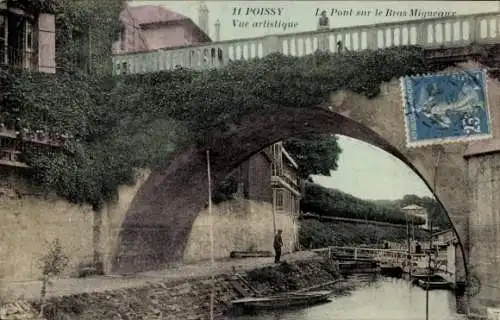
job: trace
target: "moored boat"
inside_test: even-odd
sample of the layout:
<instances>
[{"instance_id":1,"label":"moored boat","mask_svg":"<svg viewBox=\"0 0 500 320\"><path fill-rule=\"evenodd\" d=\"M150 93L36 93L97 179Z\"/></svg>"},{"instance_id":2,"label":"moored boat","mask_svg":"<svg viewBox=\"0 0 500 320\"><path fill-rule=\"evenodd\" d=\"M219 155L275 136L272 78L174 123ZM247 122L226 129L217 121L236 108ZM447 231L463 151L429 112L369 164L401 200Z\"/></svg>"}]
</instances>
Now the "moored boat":
<instances>
[{"instance_id":1,"label":"moored boat","mask_svg":"<svg viewBox=\"0 0 500 320\"><path fill-rule=\"evenodd\" d=\"M292 293L287 293L273 296L263 297L249 297L231 301L233 308L247 310L274 309L281 309L291 307L308 306L323 302L329 301L332 293L331 291L310 291L312 292Z\"/></svg>"},{"instance_id":2,"label":"moored boat","mask_svg":"<svg viewBox=\"0 0 500 320\"><path fill-rule=\"evenodd\" d=\"M451 283L442 277L438 275L431 275L426 278L422 278L418 279L416 284L426 290L443 289L450 289L451 287Z\"/></svg>"},{"instance_id":3,"label":"moored boat","mask_svg":"<svg viewBox=\"0 0 500 320\"><path fill-rule=\"evenodd\" d=\"M381 265L380 268L380 274L384 276L399 278L401 278L402 274L403 274L403 270L401 267L397 266Z\"/></svg>"},{"instance_id":4,"label":"moored boat","mask_svg":"<svg viewBox=\"0 0 500 320\"><path fill-rule=\"evenodd\" d=\"M429 270L424 269L422 270L416 270L411 273L411 277L412 283L417 284L418 280L426 280L430 277L434 276L434 274L433 272Z\"/></svg>"}]
</instances>

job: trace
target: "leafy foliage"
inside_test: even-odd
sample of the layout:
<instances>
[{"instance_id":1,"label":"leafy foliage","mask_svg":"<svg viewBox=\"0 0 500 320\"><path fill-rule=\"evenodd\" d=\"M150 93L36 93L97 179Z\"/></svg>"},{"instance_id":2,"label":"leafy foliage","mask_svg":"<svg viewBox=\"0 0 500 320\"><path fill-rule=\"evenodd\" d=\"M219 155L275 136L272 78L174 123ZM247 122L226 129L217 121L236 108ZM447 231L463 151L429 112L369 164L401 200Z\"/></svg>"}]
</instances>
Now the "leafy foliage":
<instances>
[{"instance_id":1,"label":"leafy foliage","mask_svg":"<svg viewBox=\"0 0 500 320\"><path fill-rule=\"evenodd\" d=\"M54 13L59 9L59 4L57 0L6 0L8 7L16 7L24 10L24 11L34 15L41 13ZM5 1L0 1L1 3Z\"/></svg>"},{"instance_id":2,"label":"leafy foliage","mask_svg":"<svg viewBox=\"0 0 500 320\"><path fill-rule=\"evenodd\" d=\"M406 216L399 208L392 206L386 206L375 203L373 201L363 200L346 193L333 189L329 189L314 183L306 183L305 190L301 203L301 210L305 212L309 212L325 216L331 216L356 219L361 219L400 224L406 224ZM412 217L411 219L415 225L420 225L426 222L422 219L417 217Z\"/></svg>"},{"instance_id":3,"label":"leafy foliage","mask_svg":"<svg viewBox=\"0 0 500 320\"><path fill-rule=\"evenodd\" d=\"M189 122L189 126L203 139L204 133L216 127L223 129L227 128L233 120L248 114L258 112L264 113L283 106L305 108L317 105L328 100L330 94L341 89L346 89L372 97L378 94L380 83L407 74L423 73L426 68L423 52L419 47L400 47L383 50L354 52L341 55L324 53L318 53L300 58L273 54L261 59L234 62L227 67L203 72L191 72L183 69L138 75L125 76L125 82L135 82L139 79L145 84L156 85L142 101L140 108L149 111L151 103L155 104L156 109L163 110L176 119Z\"/></svg>"},{"instance_id":4,"label":"leafy foliage","mask_svg":"<svg viewBox=\"0 0 500 320\"><path fill-rule=\"evenodd\" d=\"M238 188L238 184L236 180L233 176L229 176L216 186L213 197L212 201L216 204L226 201L233 200L234 198L234 194L237 192Z\"/></svg>"},{"instance_id":5,"label":"leafy foliage","mask_svg":"<svg viewBox=\"0 0 500 320\"><path fill-rule=\"evenodd\" d=\"M50 284L50 277L56 276L61 274L67 266L69 262L69 257L64 253L62 245L60 243L59 239L56 238L52 243L47 252L40 260L41 264L42 274L42 284L40 294L40 314L43 315L44 313L44 308L47 289L47 285Z\"/></svg>"},{"instance_id":6,"label":"leafy foliage","mask_svg":"<svg viewBox=\"0 0 500 320\"><path fill-rule=\"evenodd\" d=\"M83 72L92 73L94 77L109 75L112 70L112 66L111 59L113 42L118 39L121 24L119 18L120 11L123 9L125 0L58 0L59 5L56 11L56 63L59 71L71 73L76 73Z\"/></svg>"},{"instance_id":7,"label":"leafy foliage","mask_svg":"<svg viewBox=\"0 0 500 320\"><path fill-rule=\"evenodd\" d=\"M21 117L24 125L34 130L45 128L58 132L67 132L75 136L66 146L66 152L51 154L30 153L27 161L34 167L36 180L52 190L74 202L85 202L97 206L116 196L118 185L134 180L134 168L165 165L172 150L194 142L203 144L208 133L217 128L224 130L247 114L268 112L284 106L302 108L314 106L327 100L330 93L340 89L346 89L372 97L378 93L380 83L396 77L428 71L422 49L415 47L401 47L382 50L354 52L343 54L316 53L302 58L273 54L260 59L232 63L225 68L203 71L194 71L181 68L162 72L108 78L105 73L64 72L54 75L32 74L20 72L1 72L0 115L5 118ZM306 169L320 171L333 164L334 154L325 165ZM298 152L305 144L295 142ZM84 28L85 24L74 23ZM114 10L109 10L110 18Z\"/></svg>"},{"instance_id":8,"label":"leafy foliage","mask_svg":"<svg viewBox=\"0 0 500 320\"><path fill-rule=\"evenodd\" d=\"M341 150L337 142L337 138L332 135L305 135L307 136L296 137L285 140L284 143L285 149L291 154L292 158L296 161L299 168L299 176L303 179L307 179L311 174L330 176L332 171L336 170L338 166L337 162Z\"/></svg>"},{"instance_id":9,"label":"leafy foliage","mask_svg":"<svg viewBox=\"0 0 500 320\"><path fill-rule=\"evenodd\" d=\"M85 74L77 76L65 74L55 76L35 73L18 73L2 71L0 75L0 82L4 89L0 94L0 120L7 121L17 117L21 118L23 127L35 130L42 128L47 132L69 132L75 137L65 145L66 152L53 154L37 152L27 153L28 163L35 169L35 181L73 202L90 204L99 208L105 201L116 197L119 185L134 182L134 168L162 166L166 164L167 157L174 147L179 145L184 137L183 128L174 121L167 119L158 119L145 125L128 126L128 121L133 121L135 115L125 112L116 114L113 109L117 110L108 99L110 92L103 91L103 81L95 81Z\"/></svg>"},{"instance_id":10,"label":"leafy foliage","mask_svg":"<svg viewBox=\"0 0 500 320\"><path fill-rule=\"evenodd\" d=\"M68 256L64 252L62 245L60 243L59 239L55 239L51 244L46 255L43 256L40 261L42 265L42 274L49 276L55 276L61 274L67 266L69 261Z\"/></svg>"},{"instance_id":11,"label":"leafy foliage","mask_svg":"<svg viewBox=\"0 0 500 320\"><path fill-rule=\"evenodd\" d=\"M405 227L388 226L384 226L368 224L361 224L342 222L323 222L312 220L304 220L300 221L299 232L299 243L302 248L323 248L329 246L348 246L371 245L382 245L385 241L396 242L406 245L407 239L407 231ZM415 239L419 241L423 241L427 240L429 236L427 232L419 229L415 229Z\"/></svg>"}]
</instances>

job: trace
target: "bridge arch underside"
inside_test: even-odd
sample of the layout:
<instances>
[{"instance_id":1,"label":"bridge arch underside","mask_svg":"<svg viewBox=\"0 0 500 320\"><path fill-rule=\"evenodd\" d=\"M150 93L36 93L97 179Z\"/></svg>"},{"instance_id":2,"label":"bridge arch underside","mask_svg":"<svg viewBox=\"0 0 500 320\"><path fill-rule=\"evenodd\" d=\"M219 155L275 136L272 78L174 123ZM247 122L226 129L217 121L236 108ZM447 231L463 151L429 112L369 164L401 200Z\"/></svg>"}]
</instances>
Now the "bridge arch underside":
<instances>
[{"instance_id":1,"label":"bridge arch underside","mask_svg":"<svg viewBox=\"0 0 500 320\"><path fill-rule=\"evenodd\" d=\"M464 145L457 143L440 146L430 146L407 149L404 122L399 90L399 82L395 80L384 89L379 97L370 100L349 92L342 92L332 96L329 107L295 108L284 107L277 112L248 115L226 132L214 134L210 140L212 178L214 185L225 178L228 174L245 160L265 147L284 139L305 134L340 134L364 141L380 148L400 159L422 178L447 211L458 235L463 243L466 232L461 226L467 215L465 172L466 168L463 157ZM198 214L207 205L207 184L206 147L198 148L192 147L177 154L168 167L153 172L138 192L128 211L120 233L119 242L112 264L112 272L130 272L159 268L182 259L192 226ZM440 170L435 170L436 159L440 159ZM394 96L389 93L395 89ZM350 110L347 117L345 110Z\"/></svg>"}]
</instances>

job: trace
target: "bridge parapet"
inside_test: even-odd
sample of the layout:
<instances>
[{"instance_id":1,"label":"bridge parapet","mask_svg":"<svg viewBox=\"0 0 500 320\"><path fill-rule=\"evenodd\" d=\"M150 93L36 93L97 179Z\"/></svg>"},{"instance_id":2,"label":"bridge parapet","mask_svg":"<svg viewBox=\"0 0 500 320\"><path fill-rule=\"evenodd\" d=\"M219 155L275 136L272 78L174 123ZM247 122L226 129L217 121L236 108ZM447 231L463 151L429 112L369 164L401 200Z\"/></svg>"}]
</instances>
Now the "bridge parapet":
<instances>
[{"instance_id":1,"label":"bridge parapet","mask_svg":"<svg viewBox=\"0 0 500 320\"><path fill-rule=\"evenodd\" d=\"M114 55L113 60L114 74L134 73L146 73L183 67L200 70L218 67L226 65L231 61L261 58L272 53L279 53L295 56L304 56L317 50L335 52L340 50L357 51L368 49L373 50L408 45L414 45L429 49L436 49L462 47L477 43L482 44L498 43L500 36L500 13L487 13L441 18L416 20L313 31L234 40L156 50L154 51Z\"/></svg>"}]
</instances>

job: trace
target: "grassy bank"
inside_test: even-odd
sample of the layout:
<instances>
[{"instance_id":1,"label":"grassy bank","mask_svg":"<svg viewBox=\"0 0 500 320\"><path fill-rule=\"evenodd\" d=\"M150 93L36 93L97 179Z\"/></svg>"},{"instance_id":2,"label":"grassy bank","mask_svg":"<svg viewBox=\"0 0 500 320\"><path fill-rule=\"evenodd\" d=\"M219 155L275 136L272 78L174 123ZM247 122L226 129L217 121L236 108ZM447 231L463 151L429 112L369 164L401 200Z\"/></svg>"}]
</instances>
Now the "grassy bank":
<instances>
[{"instance_id":1,"label":"grassy bank","mask_svg":"<svg viewBox=\"0 0 500 320\"><path fill-rule=\"evenodd\" d=\"M320 248L328 246L344 246L368 244L382 244L386 241L405 243L407 240L407 234L406 227L386 226L350 223L346 222L322 222L315 220L303 220L300 222L299 237L299 242L302 248ZM415 236L417 240L423 241L427 239L427 233L419 230L415 230Z\"/></svg>"}]
</instances>

